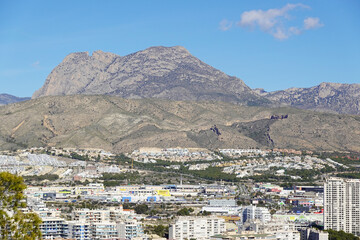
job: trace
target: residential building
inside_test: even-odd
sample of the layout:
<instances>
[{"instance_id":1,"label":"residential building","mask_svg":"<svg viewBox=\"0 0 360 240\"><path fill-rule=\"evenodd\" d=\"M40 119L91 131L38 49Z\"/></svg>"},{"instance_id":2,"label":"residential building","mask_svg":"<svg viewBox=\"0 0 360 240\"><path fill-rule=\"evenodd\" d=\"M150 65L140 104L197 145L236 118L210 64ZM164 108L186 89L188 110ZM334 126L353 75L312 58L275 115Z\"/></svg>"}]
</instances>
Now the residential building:
<instances>
[{"instance_id":1,"label":"residential building","mask_svg":"<svg viewBox=\"0 0 360 240\"><path fill-rule=\"evenodd\" d=\"M120 222L117 225L117 229L118 235L120 239L131 239L142 236L143 234L143 228L141 223L140 223L136 220L126 220L128 221Z\"/></svg>"},{"instance_id":2,"label":"residential building","mask_svg":"<svg viewBox=\"0 0 360 240\"><path fill-rule=\"evenodd\" d=\"M250 231L247 232L239 234L229 234L217 235L213 237L211 237L211 240L300 240L300 235L298 231L288 231L276 232L258 233Z\"/></svg>"},{"instance_id":3,"label":"residential building","mask_svg":"<svg viewBox=\"0 0 360 240\"><path fill-rule=\"evenodd\" d=\"M299 230L301 238L301 240L327 240L329 239L329 235L328 232L320 231L316 229L306 228Z\"/></svg>"},{"instance_id":4,"label":"residential building","mask_svg":"<svg viewBox=\"0 0 360 240\"><path fill-rule=\"evenodd\" d=\"M224 233L226 229L225 226L225 220L221 218L213 217L179 217L174 224L171 224L169 230L169 239L172 240L192 239L197 239L201 240L210 239L210 237L215 235Z\"/></svg>"},{"instance_id":5,"label":"residential building","mask_svg":"<svg viewBox=\"0 0 360 240\"><path fill-rule=\"evenodd\" d=\"M68 227L69 239L80 240L90 240L92 236L90 223L81 222L75 221L69 221L68 223Z\"/></svg>"},{"instance_id":6,"label":"residential building","mask_svg":"<svg viewBox=\"0 0 360 240\"><path fill-rule=\"evenodd\" d=\"M243 222L244 222L257 219L261 221L262 222L267 222L271 220L271 215L268 209L264 207L259 207L252 205L244 207L242 215L243 217Z\"/></svg>"},{"instance_id":7,"label":"residential building","mask_svg":"<svg viewBox=\"0 0 360 240\"><path fill-rule=\"evenodd\" d=\"M109 222L103 221L105 222L92 223L91 226L91 235L93 240L116 240L120 239L118 237L117 224L114 222Z\"/></svg>"},{"instance_id":8,"label":"residential building","mask_svg":"<svg viewBox=\"0 0 360 240\"><path fill-rule=\"evenodd\" d=\"M92 210L88 209L77 209L72 212L72 220L77 221L89 223L96 223L107 222L111 220L110 217L110 211L108 210L104 210L96 209Z\"/></svg>"},{"instance_id":9,"label":"residential building","mask_svg":"<svg viewBox=\"0 0 360 240\"><path fill-rule=\"evenodd\" d=\"M274 235L275 235L277 240L300 240L300 233L297 231L282 231L278 232L275 232Z\"/></svg>"},{"instance_id":10,"label":"residential building","mask_svg":"<svg viewBox=\"0 0 360 240\"><path fill-rule=\"evenodd\" d=\"M213 213L231 215L239 215L240 212L241 214L242 207L238 206L237 205L235 200L234 199L226 200L228 199L223 199L217 200L219 199L209 200L209 205L205 206L202 207L202 211L204 212L204 211Z\"/></svg>"},{"instance_id":11,"label":"residential building","mask_svg":"<svg viewBox=\"0 0 360 240\"><path fill-rule=\"evenodd\" d=\"M324 184L324 229L332 229L338 231L342 230L346 232L354 234L360 237L360 179L345 179L332 177L327 179Z\"/></svg>"},{"instance_id":12,"label":"residential building","mask_svg":"<svg viewBox=\"0 0 360 240\"><path fill-rule=\"evenodd\" d=\"M49 239L66 238L68 235L68 228L67 224L64 219L60 218L51 217L49 218L42 218L42 222L40 226L40 229L42 234L42 238L45 239Z\"/></svg>"}]
</instances>

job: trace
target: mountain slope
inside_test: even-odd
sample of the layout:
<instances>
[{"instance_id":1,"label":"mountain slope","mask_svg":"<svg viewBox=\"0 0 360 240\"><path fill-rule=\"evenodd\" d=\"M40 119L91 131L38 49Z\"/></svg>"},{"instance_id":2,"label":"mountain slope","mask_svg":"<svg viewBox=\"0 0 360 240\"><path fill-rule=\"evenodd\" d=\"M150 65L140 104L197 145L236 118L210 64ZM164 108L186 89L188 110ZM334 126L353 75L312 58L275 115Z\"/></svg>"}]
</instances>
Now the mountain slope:
<instances>
[{"instance_id":1,"label":"mountain slope","mask_svg":"<svg viewBox=\"0 0 360 240\"><path fill-rule=\"evenodd\" d=\"M285 106L290 106L305 109L333 112L344 114L360 114L360 84L351 84L329 83L320 83L322 84L309 88L290 88L290 89L272 92L265 92L257 89L258 94L269 99L271 101L279 103Z\"/></svg>"},{"instance_id":2,"label":"mountain slope","mask_svg":"<svg viewBox=\"0 0 360 240\"><path fill-rule=\"evenodd\" d=\"M23 97L25 98L18 97L8 94L0 94L0 105L5 105L18 102L23 101L29 100L31 98Z\"/></svg>"},{"instance_id":3,"label":"mountain slope","mask_svg":"<svg viewBox=\"0 0 360 240\"><path fill-rule=\"evenodd\" d=\"M50 96L0 107L0 149L9 149L38 146L45 146L101 148L116 152L131 151L140 147L203 147L211 149L224 148L243 148L254 147L269 148L273 147L318 150L348 150L360 152L360 117L315 112L303 110L286 108L276 108L272 109L257 107L246 107L223 102L181 101L176 101L149 99L127 99L111 96L99 96L78 95L74 96ZM215 124L220 134L213 130Z\"/></svg>"},{"instance_id":4,"label":"mountain slope","mask_svg":"<svg viewBox=\"0 0 360 240\"><path fill-rule=\"evenodd\" d=\"M209 100L231 102L252 105L267 104L269 101L254 93L241 79L229 76L222 72L204 63L189 53L185 48L179 46L175 47L152 47L123 57L110 53L105 53L101 51L95 51L91 57L87 52L69 54L51 73L42 87L33 94L33 98L54 95L73 95L77 94L98 95L105 94L118 96L131 99L148 98L155 98L177 100Z\"/></svg>"}]
</instances>

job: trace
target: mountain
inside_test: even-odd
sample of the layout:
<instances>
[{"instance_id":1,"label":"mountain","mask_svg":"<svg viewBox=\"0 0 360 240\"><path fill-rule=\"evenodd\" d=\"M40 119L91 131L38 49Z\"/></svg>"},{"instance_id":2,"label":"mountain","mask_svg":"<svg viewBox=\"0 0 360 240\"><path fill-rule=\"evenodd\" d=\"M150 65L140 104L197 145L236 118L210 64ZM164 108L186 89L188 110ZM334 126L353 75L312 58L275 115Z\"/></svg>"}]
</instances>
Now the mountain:
<instances>
[{"instance_id":1,"label":"mountain","mask_svg":"<svg viewBox=\"0 0 360 240\"><path fill-rule=\"evenodd\" d=\"M23 101L29 100L31 98L25 97L23 98L14 96L9 94L0 94L0 105L5 105L18 102Z\"/></svg>"},{"instance_id":2,"label":"mountain","mask_svg":"<svg viewBox=\"0 0 360 240\"><path fill-rule=\"evenodd\" d=\"M321 83L320 85L309 88L290 88L290 89L272 92L266 92L262 89L255 89L255 92L273 102L276 102L284 106L289 106L304 109L308 109L320 111L334 112L344 114L360 114L360 84L351 84L329 83Z\"/></svg>"},{"instance_id":3,"label":"mountain","mask_svg":"<svg viewBox=\"0 0 360 240\"><path fill-rule=\"evenodd\" d=\"M201 147L210 149L259 147L264 148L284 148L318 150L343 150L360 152L360 116L354 115L342 115L289 108L273 108L251 107L222 102L196 101L175 101L155 99L125 99L114 96L98 95L94 96L86 95L76 95L72 96L50 96L17 103L0 107L0 149L10 149L40 146L74 147L87 148L101 148L115 152L128 152L141 147Z\"/></svg>"},{"instance_id":4,"label":"mountain","mask_svg":"<svg viewBox=\"0 0 360 240\"><path fill-rule=\"evenodd\" d=\"M260 105L269 104L268 100L253 92L241 79L230 76L206 64L190 54L185 48L177 46L175 47L153 47L122 57L115 54L96 51L90 56L88 52L73 53L67 56L50 74L41 88L33 94L33 98L56 95L74 95L78 94L95 95L114 95L129 99L152 98L179 100L209 100L230 102L251 105Z\"/></svg>"}]
</instances>

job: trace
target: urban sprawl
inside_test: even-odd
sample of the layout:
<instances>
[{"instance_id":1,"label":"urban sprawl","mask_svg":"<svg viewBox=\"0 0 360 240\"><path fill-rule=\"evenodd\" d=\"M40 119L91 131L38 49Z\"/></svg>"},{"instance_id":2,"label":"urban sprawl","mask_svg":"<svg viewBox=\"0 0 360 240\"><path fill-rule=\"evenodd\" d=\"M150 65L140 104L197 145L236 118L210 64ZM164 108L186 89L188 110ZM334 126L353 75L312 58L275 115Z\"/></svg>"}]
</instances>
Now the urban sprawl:
<instances>
[{"instance_id":1,"label":"urban sprawl","mask_svg":"<svg viewBox=\"0 0 360 240\"><path fill-rule=\"evenodd\" d=\"M42 218L41 229L43 239L100 239L104 240L127 239L262 239L286 240L329 239L329 229L360 235L360 179L343 177L355 175L358 168L344 154L342 159L330 153L325 154L287 149L262 150L258 149L219 149L215 151L204 149L178 148L141 148L127 154L115 154L99 149L53 148L32 148L23 150L0 152L0 166L1 170L22 176L27 184L26 191L27 207L23 212L35 212Z\"/></svg>"}]
</instances>

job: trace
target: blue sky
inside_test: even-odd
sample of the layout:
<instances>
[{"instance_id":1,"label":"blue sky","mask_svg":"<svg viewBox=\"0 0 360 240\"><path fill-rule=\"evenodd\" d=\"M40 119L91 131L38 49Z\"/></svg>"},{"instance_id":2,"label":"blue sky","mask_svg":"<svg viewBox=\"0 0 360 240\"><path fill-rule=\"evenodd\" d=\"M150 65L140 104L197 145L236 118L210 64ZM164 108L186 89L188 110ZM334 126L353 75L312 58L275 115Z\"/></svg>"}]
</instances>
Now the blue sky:
<instances>
[{"instance_id":1,"label":"blue sky","mask_svg":"<svg viewBox=\"0 0 360 240\"><path fill-rule=\"evenodd\" d=\"M261 87L268 91L283 89L293 87L309 87L325 82L360 83L360 0L300 1L261 0L241 1L213 1L209 0L185 1L89 1L22 1L2 0L0 4L0 93L8 93L19 96L31 96L34 91L42 86L47 76L55 66L61 62L66 55L72 52L102 50L124 55L153 46L171 46L180 45L186 48L196 57L228 74L241 78L248 85L253 88Z\"/></svg>"}]
</instances>

